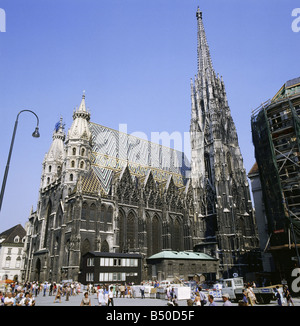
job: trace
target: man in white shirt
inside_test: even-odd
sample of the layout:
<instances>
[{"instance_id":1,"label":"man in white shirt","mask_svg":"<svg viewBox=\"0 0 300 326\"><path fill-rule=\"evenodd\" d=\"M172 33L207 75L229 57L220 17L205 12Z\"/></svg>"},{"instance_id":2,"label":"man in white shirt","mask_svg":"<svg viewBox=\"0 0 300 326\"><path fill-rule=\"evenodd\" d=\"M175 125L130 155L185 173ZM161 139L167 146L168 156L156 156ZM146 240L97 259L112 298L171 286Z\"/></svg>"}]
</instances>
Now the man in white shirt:
<instances>
[{"instance_id":1,"label":"man in white shirt","mask_svg":"<svg viewBox=\"0 0 300 326\"><path fill-rule=\"evenodd\" d=\"M13 306L15 302L14 297L13 299L12 294L10 291L7 295L7 297L5 297L4 302L4 306Z\"/></svg>"},{"instance_id":2,"label":"man in white shirt","mask_svg":"<svg viewBox=\"0 0 300 326\"><path fill-rule=\"evenodd\" d=\"M29 296L29 292L26 292L25 296L20 302L20 306L31 306L32 301L31 300Z\"/></svg>"},{"instance_id":3,"label":"man in white shirt","mask_svg":"<svg viewBox=\"0 0 300 326\"><path fill-rule=\"evenodd\" d=\"M223 294L222 297L224 303L223 306L232 306L232 304L229 300L229 294L225 293L227 294Z\"/></svg>"},{"instance_id":4,"label":"man in white shirt","mask_svg":"<svg viewBox=\"0 0 300 326\"><path fill-rule=\"evenodd\" d=\"M112 306L114 306L113 297L113 288L111 285L108 295L108 307L111 303Z\"/></svg>"}]
</instances>

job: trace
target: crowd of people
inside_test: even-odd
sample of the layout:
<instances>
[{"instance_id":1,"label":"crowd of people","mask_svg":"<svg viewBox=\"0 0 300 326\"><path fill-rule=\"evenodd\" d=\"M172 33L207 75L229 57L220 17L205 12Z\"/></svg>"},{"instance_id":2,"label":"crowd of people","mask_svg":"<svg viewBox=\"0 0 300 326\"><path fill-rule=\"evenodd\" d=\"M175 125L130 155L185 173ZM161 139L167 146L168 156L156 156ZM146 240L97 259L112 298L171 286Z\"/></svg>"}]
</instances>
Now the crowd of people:
<instances>
[{"instance_id":1,"label":"crowd of people","mask_svg":"<svg viewBox=\"0 0 300 326\"><path fill-rule=\"evenodd\" d=\"M293 302L291 294L287 286L288 285L279 286L278 284L274 289L274 295L278 306L283 306L285 305L290 306L294 306L294 302ZM239 303L240 306L253 306L257 303L257 299L253 290L256 286L254 282L250 283L245 284L245 287L243 291L243 297L241 301Z\"/></svg>"},{"instance_id":2,"label":"crowd of people","mask_svg":"<svg viewBox=\"0 0 300 326\"><path fill-rule=\"evenodd\" d=\"M8 284L6 284L4 290L0 292L0 306L35 306L37 296L40 295L47 296L45 295L54 296L54 303L58 301L61 302L63 296L68 302L70 297L80 294L82 285L77 282L59 283L46 281L41 283L33 281L35 282L27 282L23 284L21 283L15 282Z\"/></svg>"},{"instance_id":3,"label":"crowd of people","mask_svg":"<svg viewBox=\"0 0 300 326\"><path fill-rule=\"evenodd\" d=\"M110 285L96 285L90 284L84 286L78 282L66 282L62 283L50 282L27 282L23 284L17 282L6 285L5 289L0 292L0 306L35 306L37 296L53 296L53 303L60 302L61 304L63 296L67 302L72 297L83 293L83 298L80 305L85 306L91 305L91 301L88 295L96 294L99 306L114 306L114 298L134 298L138 296L143 300L145 297L145 287L142 282L139 287L140 295L136 293L136 287L126 283ZM187 306L214 306L216 305L214 296L205 292L199 284L196 288L192 299L187 300ZM278 306L293 306L294 304L291 294L287 286L283 285L274 287L274 295L277 302ZM240 306L255 306L257 302L254 289L256 286L254 282L245 284L242 300L237 304ZM178 298L177 298L174 284L170 284L166 286L165 291L168 306L178 306ZM228 306L232 305L229 294L222 293L223 306ZM156 281L151 284L154 289L161 285Z\"/></svg>"}]
</instances>

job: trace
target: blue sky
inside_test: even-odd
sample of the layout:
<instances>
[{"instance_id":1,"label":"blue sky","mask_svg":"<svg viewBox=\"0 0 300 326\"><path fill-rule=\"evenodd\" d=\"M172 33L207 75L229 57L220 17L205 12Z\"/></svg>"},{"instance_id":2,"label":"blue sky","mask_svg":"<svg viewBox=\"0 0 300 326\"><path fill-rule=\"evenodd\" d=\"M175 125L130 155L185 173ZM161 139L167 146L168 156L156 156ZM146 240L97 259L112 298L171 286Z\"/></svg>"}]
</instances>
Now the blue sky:
<instances>
[{"instance_id":1,"label":"blue sky","mask_svg":"<svg viewBox=\"0 0 300 326\"><path fill-rule=\"evenodd\" d=\"M229 103L236 126L245 167L248 173L255 161L251 135L250 119L252 110L274 95L287 80L300 76L300 33L292 32L292 10L300 6L297 0L77 0L1 0L0 7L6 12L6 32L0 33L0 104L1 116L0 177L2 181L15 119L21 109L31 109L39 116L41 137L37 140L31 137L36 121L34 116L28 113L20 115L19 122L0 219L0 232L20 223L25 226L32 205L36 210L43 158L50 147L54 125L62 116L68 130L72 122L72 112L79 103L84 89L92 121L116 129L125 122L129 133L140 131L150 136L151 132L188 132L190 120L190 79L197 73L197 24L195 15L198 5L203 12L203 18L214 67L217 73L223 76Z\"/></svg>"}]
</instances>

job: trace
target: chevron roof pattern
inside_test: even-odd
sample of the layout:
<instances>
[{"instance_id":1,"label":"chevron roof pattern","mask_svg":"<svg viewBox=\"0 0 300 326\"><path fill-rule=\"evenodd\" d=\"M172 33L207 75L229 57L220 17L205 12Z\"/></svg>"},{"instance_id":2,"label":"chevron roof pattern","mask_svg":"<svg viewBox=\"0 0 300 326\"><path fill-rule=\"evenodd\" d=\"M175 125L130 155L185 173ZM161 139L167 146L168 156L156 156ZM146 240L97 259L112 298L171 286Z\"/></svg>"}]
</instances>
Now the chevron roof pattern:
<instances>
[{"instance_id":1,"label":"chevron roof pattern","mask_svg":"<svg viewBox=\"0 0 300 326\"><path fill-rule=\"evenodd\" d=\"M102 188L107 195L109 191L111 184L113 173L121 171L127 164L132 175L139 177L145 177L150 169L155 180L159 182L166 182L172 174L175 185L181 187L185 185L186 174L190 169L189 163L185 155L181 152L122 132L90 122L89 125L92 135L92 157L91 161L93 170L100 182Z\"/></svg>"}]
</instances>

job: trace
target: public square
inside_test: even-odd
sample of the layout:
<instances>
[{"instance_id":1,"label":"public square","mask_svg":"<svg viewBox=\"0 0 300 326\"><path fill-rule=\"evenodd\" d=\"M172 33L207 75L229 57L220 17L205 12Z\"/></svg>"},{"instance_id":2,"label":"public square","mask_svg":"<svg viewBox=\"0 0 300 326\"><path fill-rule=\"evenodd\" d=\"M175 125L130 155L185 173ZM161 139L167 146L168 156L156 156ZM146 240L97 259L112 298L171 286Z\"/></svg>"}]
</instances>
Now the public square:
<instances>
[{"instance_id":1,"label":"public square","mask_svg":"<svg viewBox=\"0 0 300 326\"><path fill-rule=\"evenodd\" d=\"M114 298L114 307L129 306L140 306L159 307L168 306L168 300L149 298L142 299L140 298L121 298L117 297L119 298ZM55 296L49 296L47 292L45 297L41 292L36 298L36 306L80 306L81 301L83 297L83 293L74 296L70 296L69 301L66 301L65 295L61 300L60 304L58 300L54 303ZM96 294L90 294L89 297L91 300L91 306L99 306ZM217 306L223 306L222 298L215 298L215 302ZM182 307L187 305L187 300L178 300L178 306ZM292 298L295 306L300 306L300 297L296 298ZM255 306L277 306L277 301L271 301L271 303L266 305L261 304ZM233 306L238 306L238 303L232 303Z\"/></svg>"}]
</instances>

